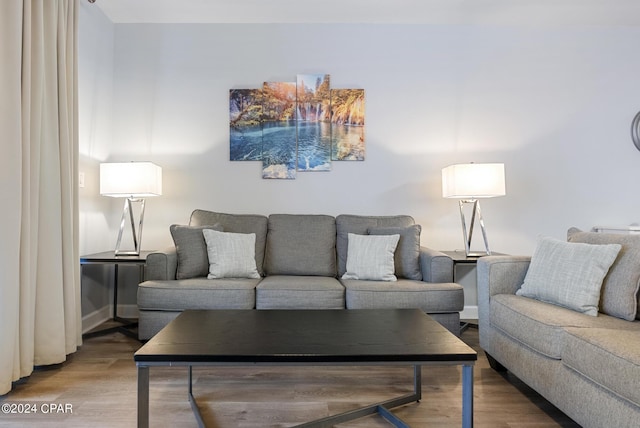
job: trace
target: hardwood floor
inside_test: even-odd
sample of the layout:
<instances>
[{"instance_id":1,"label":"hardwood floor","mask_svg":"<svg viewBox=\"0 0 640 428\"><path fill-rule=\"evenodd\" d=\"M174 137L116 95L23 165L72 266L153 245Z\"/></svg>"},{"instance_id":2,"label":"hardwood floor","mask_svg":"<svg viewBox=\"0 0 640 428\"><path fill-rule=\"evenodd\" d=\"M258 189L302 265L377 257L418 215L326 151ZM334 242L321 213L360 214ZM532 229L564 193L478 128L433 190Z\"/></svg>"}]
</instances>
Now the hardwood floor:
<instances>
[{"instance_id":1,"label":"hardwood floor","mask_svg":"<svg viewBox=\"0 0 640 428\"><path fill-rule=\"evenodd\" d=\"M286 427L412 392L412 367L291 367L281 368L257 366L253 367L194 368L194 394L201 408L205 422L212 427ZM0 427L134 427L136 423L136 369L132 355L142 344L117 332L109 335L87 339L79 351L69 357L67 362L55 368L37 370L27 379L18 383L10 393L0 398L0 405L28 405L38 411L34 414L0 414ZM478 345L478 329L468 328L461 337L480 354L474 373L474 411L476 427L538 427L579 427L553 406L513 376L497 373L490 369L486 358ZM423 400L398 408L393 411L413 427L459 427L461 423L461 368L448 366L425 366L422 371ZM187 369L182 367L169 368L150 368L150 416L152 427L197 427L187 398ZM389 427L387 423L377 415L340 425L344 427Z\"/></svg>"}]
</instances>

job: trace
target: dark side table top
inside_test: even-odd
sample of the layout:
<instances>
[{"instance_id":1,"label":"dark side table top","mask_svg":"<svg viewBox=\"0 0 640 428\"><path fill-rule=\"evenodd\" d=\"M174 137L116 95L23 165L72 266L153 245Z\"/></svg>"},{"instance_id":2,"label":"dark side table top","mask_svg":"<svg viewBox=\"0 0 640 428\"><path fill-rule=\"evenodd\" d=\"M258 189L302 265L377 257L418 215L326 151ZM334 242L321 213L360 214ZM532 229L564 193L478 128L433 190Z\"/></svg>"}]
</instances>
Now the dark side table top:
<instances>
[{"instance_id":1,"label":"dark side table top","mask_svg":"<svg viewBox=\"0 0 640 428\"><path fill-rule=\"evenodd\" d=\"M148 255L155 251L141 251L139 255L116 255L114 250L86 255L82 255L80 258L80 264L106 264L110 263L115 264L144 264Z\"/></svg>"},{"instance_id":2,"label":"dark side table top","mask_svg":"<svg viewBox=\"0 0 640 428\"><path fill-rule=\"evenodd\" d=\"M488 256L487 255L473 256L467 256L465 251L440 251L450 257L455 263L468 264L476 264L479 258ZM506 255L505 253L492 252L490 256L499 256Z\"/></svg>"},{"instance_id":3,"label":"dark side table top","mask_svg":"<svg viewBox=\"0 0 640 428\"><path fill-rule=\"evenodd\" d=\"M222 363L380 363L402 362L419 364L429 362L448 362L473 364L477 358L476 352L430 317L417 309L377 310L196 310L183 312L134 354L134 360L139 363L165 362Z\"/></svg>"}]
</instances>

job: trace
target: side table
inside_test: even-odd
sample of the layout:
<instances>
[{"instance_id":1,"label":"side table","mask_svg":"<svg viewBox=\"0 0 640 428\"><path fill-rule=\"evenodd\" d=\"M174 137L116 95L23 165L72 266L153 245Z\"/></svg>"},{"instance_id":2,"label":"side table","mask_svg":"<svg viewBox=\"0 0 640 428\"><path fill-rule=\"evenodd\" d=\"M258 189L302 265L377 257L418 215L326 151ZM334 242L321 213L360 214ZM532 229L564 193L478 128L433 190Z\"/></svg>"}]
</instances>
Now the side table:
<instances>
[{"instance_id":1,"label":"side table","mask_svg":"<svg viewBox=\"0 0 640 428\"><path fill-rule=\"evenodd\" d=\"M129 330L138 326L138 322L118 317L118 281L119 265L138 265L140 269L140 274L139 278L140 282L144 281L144 267L147 257L152 251L141 251L139 256L116 256L114 251L108 251L82 256L80 258L80 263L81 267L89 264L114 265L113 296L113 320L121 325L90 332L83 335L83 338L89 338L109 334L115 332L119 332L133 338L137 339L136 333Z\"/></svg>"},{"instance_id":2,"label":"side table","mask_svg":"<svg viewBox=\"0 0 640 428\"><path fill-rule=\"evenodd\" d=\"M465 251L440 251L448 256L452 259L454 271L453 270L454 279L453 277L454 282L457 282L458 278L456 274L456 266L460 264L461 265L476 265L479 258L487 256L486 255L478 256L467 256ZM466 322L461 322L461 327L460 331L461 333L465 330L470 327L477 327L477 325L472 323ZM491 255L507 255L502 253L492 252Z\"/></svg>"}]
</instances>

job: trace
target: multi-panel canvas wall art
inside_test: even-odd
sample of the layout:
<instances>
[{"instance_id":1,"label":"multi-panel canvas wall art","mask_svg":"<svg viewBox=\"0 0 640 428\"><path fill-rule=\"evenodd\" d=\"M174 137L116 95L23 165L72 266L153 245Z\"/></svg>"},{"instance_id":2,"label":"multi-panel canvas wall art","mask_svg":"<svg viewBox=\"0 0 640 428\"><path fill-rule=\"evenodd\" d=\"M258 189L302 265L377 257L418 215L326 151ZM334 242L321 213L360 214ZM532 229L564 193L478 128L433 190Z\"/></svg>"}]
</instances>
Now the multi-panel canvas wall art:
<instances>
[{"instance_id":1,"label":"multi-panel canvas wall art","mask_svg":"<svg viewBox=\"0 0 640 428\"><path fill-rule=\"evenodd\" d=\"M262 91L258 89L236 89L230 91L229 100L230 124L230 159L238 161L251 160L262 160Z\"/></svg>"},{"instance_id":2,"label":"multi-panel canvas wall art","mask_svg":"<svg viewBox=\"0 0 640 428\"><path fill-rule=\"evenodd\" d=\"M360 89L335 89L331 91L331 122L332 160L364 160L365 152L365 139L364 132L365 120L364 110L365 105L364 96L364 90Z\"/></svg>"},{"instance_id":3,"label":"multi-panel canvas wall art","mask_svg":"<svg viewBox=\"0 0 640 428\"><path fill-rule=\"evenodd\" d=\"M262 146L263 178L295 179L296 175L296 82L265 82L262 91L263 108L262 127Z\"/></svg>"},{"instance_id":4,"label":"multi-panel canvas wall art","mask_svg":"<svg viewBox=\"0 0 640 428\"><path fill-rule=\"evenodd\" d=\"M232 89L229 93L229 122L230 144L229 149L231 153L231 160L258 160L262 159L262 91L259 89Z\"/></svg>"},{"instance_id":5,"label":"multi-panel canvas wall art","mask_svg":"<svg viewBox=\"0 0 640 428\"><path fill-rule=\"evenodd\" d=\"M298 172L331 171L332 161L355 160L365 160L365 116L364 89L331 89L329 74L299 74L294 82L264 82L262 89L234 89L229 91L230 125L230 161L262 161L262 177L266 179L295 179Z\"/></svg>"},{"instance_id":6,"label":"multi-panel canvas wall art","mask_svg":"<svg viewBox=\"0 0 640 428\"><path fill-rule=\"evenodd\" d=\"M330 111L330 76L325 74L297 75L296 87L298 142L298 171L331 171L331 126L329 121Z\"/></svg>"}]
</instances>

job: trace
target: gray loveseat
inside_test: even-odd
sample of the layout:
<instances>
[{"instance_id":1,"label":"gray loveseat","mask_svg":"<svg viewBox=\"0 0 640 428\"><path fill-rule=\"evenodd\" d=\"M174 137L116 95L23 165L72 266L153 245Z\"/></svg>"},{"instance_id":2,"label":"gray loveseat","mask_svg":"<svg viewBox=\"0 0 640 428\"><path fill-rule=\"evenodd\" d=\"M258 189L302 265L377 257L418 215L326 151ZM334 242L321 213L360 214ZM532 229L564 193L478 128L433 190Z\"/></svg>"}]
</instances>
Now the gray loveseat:
<instances>
[{"instance_id":1,"label":"gray loveseat","mask_svg":"<svg viewBox=\"0 0 640 428\"><path fill-rule=\"evenodd\" d=\"M181 312L188 309L335 309L420 308L457 335L459 331L459 314L464 304L463 288L453 282L453 261L445 254L420 246L420 228L410 216L302 215L275 214L270 216L229 214L194 210L188 226L171 226L175 246L149 255L146 264L146 281L139 284L137 301L139 309L139 336L141 340L149 339ZM255 278L207 278L206 242L202 238L202 229L210 229L234 233L255 234L255 260L258 273ZM361 235L401 235L394 256L396 282L355 279L341 279L347 269L348 241L350 233Z\"/></svg>"},{"instance_id":2,"label":"gray loveseat","mask_svg":"<svg viewBox=\"0 0 640 428\"><path fill-rule=\"evenodd\" d=\"M592 233L570 229L568 241L589 244L603 244L618 243L622 248L615 261L606 274L601 291L598 316L586 315L564 307L516 294L522 286L532 262L532 257L508 256L487 256L478 260L478 289L480 345L485 350L493 368L499 370L507 369L584 427L640 427L640 313L638 309L638 282L640 278L640 236Z\"/></svg>"}]
</instances>

